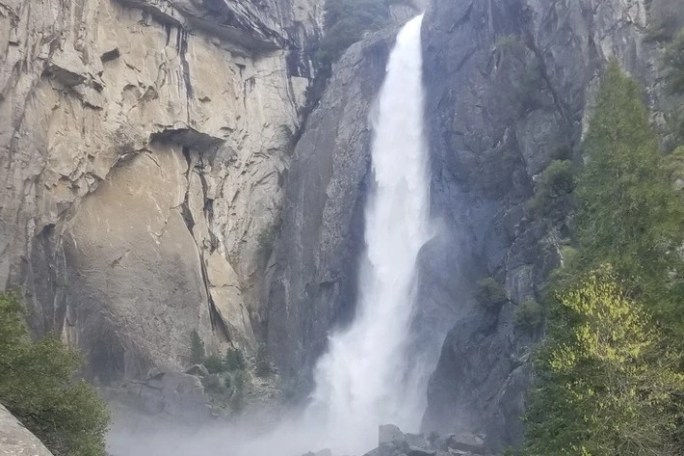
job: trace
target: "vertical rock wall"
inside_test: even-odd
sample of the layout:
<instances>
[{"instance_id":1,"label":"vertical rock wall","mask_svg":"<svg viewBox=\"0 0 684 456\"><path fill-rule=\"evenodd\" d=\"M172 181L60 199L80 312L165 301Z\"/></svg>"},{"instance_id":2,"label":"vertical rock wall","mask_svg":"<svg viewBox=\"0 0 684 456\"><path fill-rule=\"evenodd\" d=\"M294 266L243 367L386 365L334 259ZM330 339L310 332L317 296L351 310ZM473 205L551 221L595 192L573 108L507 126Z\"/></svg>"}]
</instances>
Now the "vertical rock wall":
<instances>
[{"instance_id":1,"label":"vertical rock wall","mask_svg":"<svg viewBox=\"0 0 684 456\"><path fill-rule=\"evenodd\" d=\"M332 326L348 323L353 314L356 296L357 264L364 246L363 229L364 206L370 168L371 114L374 101L384 78L386 61L394 42L395 31L389 30L354 45L335 66L333 76L317 108L308 119L305 131L297 144L288 176L282 226L269 270L269 300L267 336L270 350L286 382L286 388L294 394L307 393L312 386L312 370L316 360L326 348L328 332Z\"/></svg>"},{"instance_id":2,"label":"vertical rock wall","mask_svg":"<svg viewBox=\"0 0 684 456\"><path fill-rule=\"evenodd\" d=\"M24 287L32 327L39 333L55 333L85 351L91 376L104 382L145 375L153 369L179 369L188 360L190 331L197 331L211 350L226 341L252 354L258 344L253 324L258 321L262 304L259 285L283 202L283 180L312 72L308 56L319 32L320 8L317 0L275 0L256 3L188 0L1 0L0 5L0 239L0 288Z\"/></svg>"},{"instance_id":3,"label":"vertical rock wall","mask_svg":"<svg viewBox=\"0 0 684 456\"><path fill-rule=\"evenodd\" d=\"M438 367L430 382L428 409L423 423L426 431L483 433L494 451L520 439L523 429L520 419L531 378L529 354L542 332L527 332L515 327L515 309L527 300L539 299L548 273L560 261L559 248L568 238L568 229L563 218L541 218L531 214L525 204L533 194L539 174L555 159L581 160L579 146L589 119L602 68L614 58L643 85L645 98L655 109L655 125L662 121L659 55L661 45L647 38L654 25L651 18L668 8L679 12L672 2L568 0L553 2L526 0L434 0L425 20L425 67L428 96L427 112L433 163L433 212L443 220L441 235L434 241L440 244L423 269L434 285L423 294L424 301L450 301L460 308L461 317L445 341ZM505 288L509 300L492 309L480 306L471 298L476 290L449 286L463 280L467 283L491 276ZM452 262L461 268L434 267ZM672 16L681 24L681 12Z\"/></svg>"}]
</instances>

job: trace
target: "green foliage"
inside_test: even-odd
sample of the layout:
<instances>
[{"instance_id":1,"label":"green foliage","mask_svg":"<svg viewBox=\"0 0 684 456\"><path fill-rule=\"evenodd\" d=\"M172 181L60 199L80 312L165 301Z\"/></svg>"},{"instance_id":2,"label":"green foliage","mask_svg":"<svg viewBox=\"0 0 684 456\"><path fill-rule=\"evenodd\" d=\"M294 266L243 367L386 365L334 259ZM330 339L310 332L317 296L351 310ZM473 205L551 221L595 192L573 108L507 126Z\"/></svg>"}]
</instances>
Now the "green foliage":
<instances>
[{"instance_id":1,"label":"green foliage","mask_svg":"<svg viewBox=\"0 0 684 456\"><path fill-rule=\"evenodd\" d=\"M227 383L226 378L213 372L212 374L202 377L202 383L206 391L215 401L226 400L230 397L230 379Z\"/></svg>"},{"instance_id":2,"label":"green foliage","mask_svg":"<svg viewBox=\"0 0 684 456\"><path fill-rule=\"evenodd\" d=\"M672 356L664 356L659 346L660 336L641 305L631 300L616 280L610 268L602 267L568 290L561 293L552 301L552 317L547 340L537 359L538 390L534 391L532 403L527 416L528 431L525 452L528 456L567 455L623 456L668 455L680 454L674 438L677 425L677 403L675 395L684 391L684 377L675 371Z\"/></svg>"},{"instance_id":3,"label":"green foliage","mask_svg":"<svg viewBox=\"0 0 684 456\"><path fill-rule=\"evenodd\" d=\"M190 359L191 363L196 364L200 364L204 361L205 357L205 351L204 344L196 330L192 330L190 337Z\"/></svg>"},{"instance_id":4,"label":"green foliage","mask_svg":"<svg viewBox=\"0 0 684 456\"><path fill-rule=\"evenodd\" d=\"M203 356L200 362L206 369L209 375L204 375L201 380L205 390L213 405L218 408L224 408L229 406L233 411L238 411L244 406L244 394L246 379L246 372L247 365L241 351L236 348L229 348L223 357L213 355L206 357Z\"/></svg>"},{"instance_id":5,"label":"green foliage","mask_svg":"<svg viewBox=\"0 0 684 456\"><path fill-rule=\"evenodd\" d=\"M268 354L266 346L262 344L258 347L256 358L256 370L255 372L257 376L262 378L266 378L270 376L275 372L268 358Z\"/></svg>"},{"instance_id":6,"label":"green foliage","mask_svg":"<svg viewBox=\"0 0 684 456\"><path fill-rule=\"evenodd\" d=\"M647 111L641 100L641 94L636 84L622 73L615 62L609 68L602 84L595 115L585 139L584 146L587 163L578 183L577 196L579 209L577 216L577 235L580 253L578 259L580 270L587 271L602 263L611 263L621 277L630 279L633 286L644 296L651 296L654 306L662 307L665 302L663 294L669 287L668 281L679 280L682 259L676 251L682 242L684 219L683 205L673 190L659 151L657 139L649 124Z\"/></svg>"},{"instance_id":7,"label":"green foliage","mask_svg":"<svg viewBox=\"0 0 684 456\"><path fill-rule=\"evenodd\" d=\"M226 352L225 359L225 365L228 371L244 370L246 368L246 364L242 353L239 349L233 348L229 348Z\"/></svg>"},{"instance_id":8,"label":"green foliage","mask_svg":"<svg viewBox=\"0 0 684 456\"><path fill-rule=\"evenodd\" d=\"M649 22L647 30L647 40L662 42L667 42L672 40L676 35L684 19L684 11L680 0L648 0L645 4L648 10Z\"/></svg>"},{"instance_id":9,"label":"green foliage","mask_svg":"<svg viewBox=\"0 0 684 456\"><path fill-rule=\"evenodd\" d=\"M496 43L495 48L497 59L497 93L504 99L500 106L508 106L512 108L511 114L516 118L541 106L543 102L543 89L546 85L543 76L542 67L538 58L532 50L527 47L522 38L515 35L507 35L499 38Z\"/></svg>"},{"instance_id":10,"label":"green foliage","mask_svg":"<svg viewBox=\"0 0 684 456\"><path fill-rule=\"evenodd\" d=\"M684 146L680 146L671 153L665 157L664 164L665 169L669 177L672 182L680 181L684 181Z\"/></svg>"},{"instance_id":11,"label":"green foliage","mask_svg":"<svg viewBox=\"0 0 684 456\"><path fill-rule=\"evenodd\" d=\"M664 56L664 63L666 71L666 79L670 92L680 94L684 93L684 30L682 28L672 42L666 49Z\"/></svg>"},{"instance_id":12,"label":"green foliage","mask_svg":"<svg viewBox=\"0 0 684 456\"><path fill-rule=\"evenodd\" d=\"M533 335L542 325L544 321L544 309L536 300L530 299L525 301L517 307L515 314L514 321L516 326Z\"/></svg>"},{"instance_id":13,"label":"green foliage","mask_svg":"<svg viewBox=\"0 0 684 456\"><path fill-rule=\"evenodd\" d=\"M576 252L566 258L562 270L556 274L555 295L548 304L550 310L548 336L538 355L536 367L537 383L528 412L528 428L525 454L530 456L563 455L627 456L638 455L680 455L684 444L684 400L682 298L682 259L679 251L684 231L684 216L680 197L672 187L673 168L659 154L658 141L649 124L647 112L636 84L622 73L614 61L604 76L595 112L583 145L586 164L577 181ZM669 161L677 164L676 154Z\"/></svg>"},{"instance_id":14,"label":"green foliage","mask_svg":"<svg viewBox=\"0 0 684 456\"><path fill-rule=\"evenodd\" d=\"M562 217L568 212L567 209L571 204L571 195L575 188L576 182L574 167L570 161L566 160L554 160L550 164L542 173L537 183L535 193L528 203L527 208L532 215L548 218L555 221Z\"/></svg>"},{"instance_id":15,"label":"green foliage","mask_svg":"<svg viewBox=\"0 0 684 456\"><path fill-rule=\"evenodd\" d=\"M246 378L246 372L239 370L232 372L225 372L207 375L201 379L205 391L209 396L213 405L218 408L224 408L229 407L234 411L240 411L244 406Z\"/></svg>"},{"instance_id":16,"label":"green foliage","mask_svg":"<svg viewBox=\"0 0 684 456\"><path fill-rule=\"evenodd\" d=\"M476 298L479 304L488 309L497 309L508 300L507 296L504 288L492 277L488 277L479 281L478 280Z\"/></svg>"},{"instance_id":17,"label":"green foliage","mask_svg":"<svg viewBox=\"0 0 684 456\"><path fill-rule=\"evenodd\" d=\"M105 434L108 427L109 417L105 404L88 384L74 378L81 363L79 355L68 349L57 340L50 338L34 342L28 336L18 296L4 292L0 296L0 401L57 456L105 456Z\"/></svg>"},{"instance_id":18,"label":"green foliage","mask_svg":"<svg viewBox=\"0 0 684 456\"><path fill-rule=\"evenodd\" d=\"M565 245L560 247L560 253L563 265L568 265L573 263L577 257L578 251L575 247Z\"/></svg>"},{"instance_id":19,"label":"green foliage","mask_svg":"<svg viewBox=\"0 0 684 456\"><path fill-rule=\"evenodd\" d=\"M214 355L204 358L201 362L210 374L218 374L228 372L233 372L239 370L243 370L247 367L243 356L240 350L236 348L229 348L223 358Z\"/></svg>"},{"instance_id":20,"label":"green foliage","mask_svg":"<svg viewBox=\"0 0 684 456\"><path fill-rule=\"evenodd\" d=\"M361 39L368 32L379 30L390 24L389 6L393 4L405 3L405 0L326 0L325 5L325 34L315 55L315 59L319 72L326 78L330 76L332 64L337 61L347 48Z\"/></svg>"},{"instance_id":21,"label":"green foliage","mask_svg":"<svg viewBox=\"0 0 684 456\"><path fill-rule=\"evenodd\" d=\"M234 410L239 411L244 407L245 395L245 385L246 381L244 372L240 371L237 371L232 378L233 393L231 397L231 406Z\"/></svg>"},{"instance_id":22,"label":"green foliage","mask_svg":"<svg viewBox=\"0 0 684 456\"><path fill-rule=\"evenodd\" d=\"M228 371L228 369L223 359L215 355L213 355L208 357L204 360L203 364L207 370L211 374L216 374Z\"/></svg>"},{"instance_id":23,"label":"green foliage","mask_svg":"<svg viewBox=\"0 0 684 456\"><path fill-rule=\"evenodd\" d=\"M672 42L666 47L663 58L666 88L673 95L684 95L684 29L681 29ZM673 135L673 143L678 144L684 143L684 106L680 103L674 103L675 107L667 114L668 125Z\"/></svg>"}]
</instances>

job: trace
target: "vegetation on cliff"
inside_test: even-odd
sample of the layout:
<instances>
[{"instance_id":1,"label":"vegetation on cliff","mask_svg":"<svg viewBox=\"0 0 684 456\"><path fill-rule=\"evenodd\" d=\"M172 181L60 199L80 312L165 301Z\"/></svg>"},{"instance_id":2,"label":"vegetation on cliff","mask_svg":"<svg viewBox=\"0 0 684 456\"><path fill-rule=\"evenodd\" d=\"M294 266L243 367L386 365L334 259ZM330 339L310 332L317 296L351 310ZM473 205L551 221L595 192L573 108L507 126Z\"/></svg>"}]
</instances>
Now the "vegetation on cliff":
<instances>
[{"instance_id":1,"label":"vegetation on cliff","mask_svg":"<svg viewBox=\"0 0 684 456\"><path fill-rule=\"evenodd\" d=\"M332 64L339 59L346 49L356 42L362 39L366 33L376 31L388 26L391 22L390 6L396 4L409 4L408 0L329 0L325 2L324 17L325 34L316 53L315 58L319 72L325 79L330 76Z\"/></svg>"},{"instance_id":2,"label":"vegetation on cliff","mask_svg":"<svg viewBox=\"0 0 684 456\"><path fill-rule=\"evenodd\" d=\"M190 362L197 366L202 366L194 372L199 376L212 405L220 409L230 408L235 411L240 411L244 404L245 389L248 377L247 372L248 365L241 351L236 348L228 348L223 357L215 355L207 356L203 342L197 331L193 330L190 334Z\"/></svg>"},{"instance_id":3,"label":"vegetation on cliff","mask_svg":"<svg viewBox=\"0 0 684 456\"><path fill-rule=\"evenodd\" d=\"M547 303L549 316L547 337L537 357L537 380L527 417L528 429L524 453L531 456L557 455L679 455L684 445L684 347L683 300L684 267L680 250L684 228L684 213L681 198L672 187L671 172L659 152L657 138L649 124L648 114L637 85L624 75L616 63L612 63L604 76L595 113L583 145L586 164L579 174L575 193L575 253L558 273Z\"/></svg>"},{"instance_id":4,"label":"vegetation on cliff","mask_svg":"<svg viewBox=\"0 0 684 456\"><path fill-rule=\"evenodd\" d=\"M0 298L0 402L46 445L55 456L105 456L105 436L109 421L109 415L106 407L93 388L84 381L74 378L82 362L79 355L54 338L32 341L28 334L18 296L11 293L1 293Z\"/></svg>"},{"instance_id":5,"label":"vegetation on cliff","mask_svg":"<svg viewBox=\"0 0 684 456\"><path fill-rule=\"evenodd\" d=\"M667 47L665 52L664 61L666 69L666 76L669 90L673 93L684 93L684 28L675 36L672 42Z\"/></svg>"}]
</instances>

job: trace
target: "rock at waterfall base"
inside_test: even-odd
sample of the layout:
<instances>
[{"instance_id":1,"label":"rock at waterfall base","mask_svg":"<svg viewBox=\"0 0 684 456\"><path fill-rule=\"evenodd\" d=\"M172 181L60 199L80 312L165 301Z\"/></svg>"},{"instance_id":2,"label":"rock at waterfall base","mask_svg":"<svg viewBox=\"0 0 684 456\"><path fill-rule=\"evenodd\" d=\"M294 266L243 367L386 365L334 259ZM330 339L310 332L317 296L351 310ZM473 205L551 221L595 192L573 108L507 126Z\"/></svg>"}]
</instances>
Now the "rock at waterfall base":
<instances>
[{"instance_id":1,"label":"rock at waterfall base","mask_svg":"<svg viewBox=\"0 0 684 456\"><path fill-rule=\"evenodd\" d=\"M378 447L363 456L481 456L485 454L484 436L465 432L442 437L433 433L428 438L420 434L403 433L396 425L389 424L379 426L378 441Z\"/></svg>"}]
</instances>

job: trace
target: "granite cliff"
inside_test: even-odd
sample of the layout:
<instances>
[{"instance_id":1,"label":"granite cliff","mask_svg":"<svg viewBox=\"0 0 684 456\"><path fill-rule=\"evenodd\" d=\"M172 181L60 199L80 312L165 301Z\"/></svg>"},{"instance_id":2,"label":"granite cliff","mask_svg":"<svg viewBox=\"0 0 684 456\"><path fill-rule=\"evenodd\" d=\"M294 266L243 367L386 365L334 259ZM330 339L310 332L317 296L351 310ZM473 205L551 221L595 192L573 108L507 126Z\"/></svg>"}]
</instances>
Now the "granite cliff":
<instances>
[{"instance_id":1,"label":"granite cliff","mask_svg":"<svg viewBox=\"0 0 684 456\"><path fill-rule=\"evenodd\" d=\"M684 22L684 10L680 1L576 1L542 2L521 0L480 2L435 0L427 13L425 30L425 68L428 103L426 111L433 165L433 212L444 221L445 232L434 241L439 243L422 272L443 291L460 279L471 286L471 297L477 294L476 281L491 277L505 290L506 299L491 307L463 297L463 287L442 295L427 290L422 300L458 303L457 322L445 340L439 363L429 385L428 407L423 424L425 431L482 433L492 450L500 450L521 438L523 429L520 417L525 408L526 392L532 379L530 353L543 334L543 328L524 329L515 324L518 307L541 298L550 271L562 260L562 246L568 243L567 208L559 207L541 214L531 211L529 202L539 185L539 177L554 159L581 161L580 141L587 126L602 71L613 58L639 82L654 113L653 123L666 134L666 121L672 100L664 96L662 84L661 43L654 35L674 33ZM450 261L459 264L461 268L445 267Z\"/></svg>"},{"instance_id":2,"label":"granite cliff","mask_svg":"<svg viewBox=\"0 0 684 456\"><path fill-rule=\"evenodd\" d=\"M81 348L86 357L89 377L105 384L123 379L141 377L157 370L180 370L187 362L190 333L196 330L211 351L226 343L253 354L258 344L254 326L262 304L258 286L283 201L282 183L313 73L309 49L319 37L320 7L315 0L277 0L258 2L167 0L8 1L0 2L0 133L2 194L0 204L0 287L25 289L32 329L38 334L53 333Z\"/></svg>"},{"instance_id":3,"label":"granite cliff","mask_svg":"<svg viewBox=\"0 0 684 456\"><path fill-rule=\"evenodd\" d=\"M312 366L326 347L327 333L353 318L358 258L363 246L363 207L368 187L373 107L396 31L392 26L353 45L333 68L333 76L314 107L306 96L315 76L312 55L322 31L322 0L265 0L253 3L228 0L0 0L0 289L22 287L35 334L55 333L84 352L89 379L103 386L150 377L152 394L177 394L175 388L201 389L198 378L180 373L189 366L190 334L197 332L210 353L236 347L252 360L262 348L278 369L287 397L300 399L312 389ZM542 217L528 210L541 174L556 158L582 162L580 147L603 67L613 58L643 86L656 126L665 132L673 100L662 95L661 39L684 25L682 0L431 0L423 25L427 121L432 171L432 211L440 229L419 255L418 309L410 337L413 348L437 367L430 380L423 430L483 437L485 447L495 452L520 440L527 390L532 379L530 352L543 336L543 328L525 329L515 324L517 308L540 298L550 272L561 260L569 229L563 208ZM506 297L487 307L478 301L478 281L489 278L500 286ZM394 7L394 21L401 22L416 12L415 7Z\"/></svg>"},{"instance_id":4,"label":"granite cliff","mask_svg":"<svg viewBox=\"0 0 684 456\"><path fill-rule=\"evenodd\" d=\"M495 452L519 441L523 431L521 419L532 378L530 354L543 335L543 328L515 324L519 307L540 300L551 271L563 260L562 249L569 242L568 207L557 207L541 215L529 209L543 171L555 160L582 161L580 142L587 126L602 71L613 58L641 84L653 113L653 122L667 140L668 116L675 101L664 95L662 80L663 36L672 36L684 23L683 5L678 0L577 2L433 0L428 7L423 29L425 58L426 112L432 163L432 210L440 229L420 255L418 308L410 338L418 354L431 357L436 367L430 382L423 430L484 436L487 447ZM308 390L310 367L325 346L325 334L331 324L345 325L354 309L356 258L363 247L360 209L367 186L368 156L367 119L388 45L372 36L353 48L335 67L335 78L300 139L288 183L283 228L276 243L269 309L269 342L281 372L295 392ZM501 287L505 298L487 307L478 297L481 280L490 279ZM359 66L358 54L367 56Z\"/></svg>"}]
</instances>

